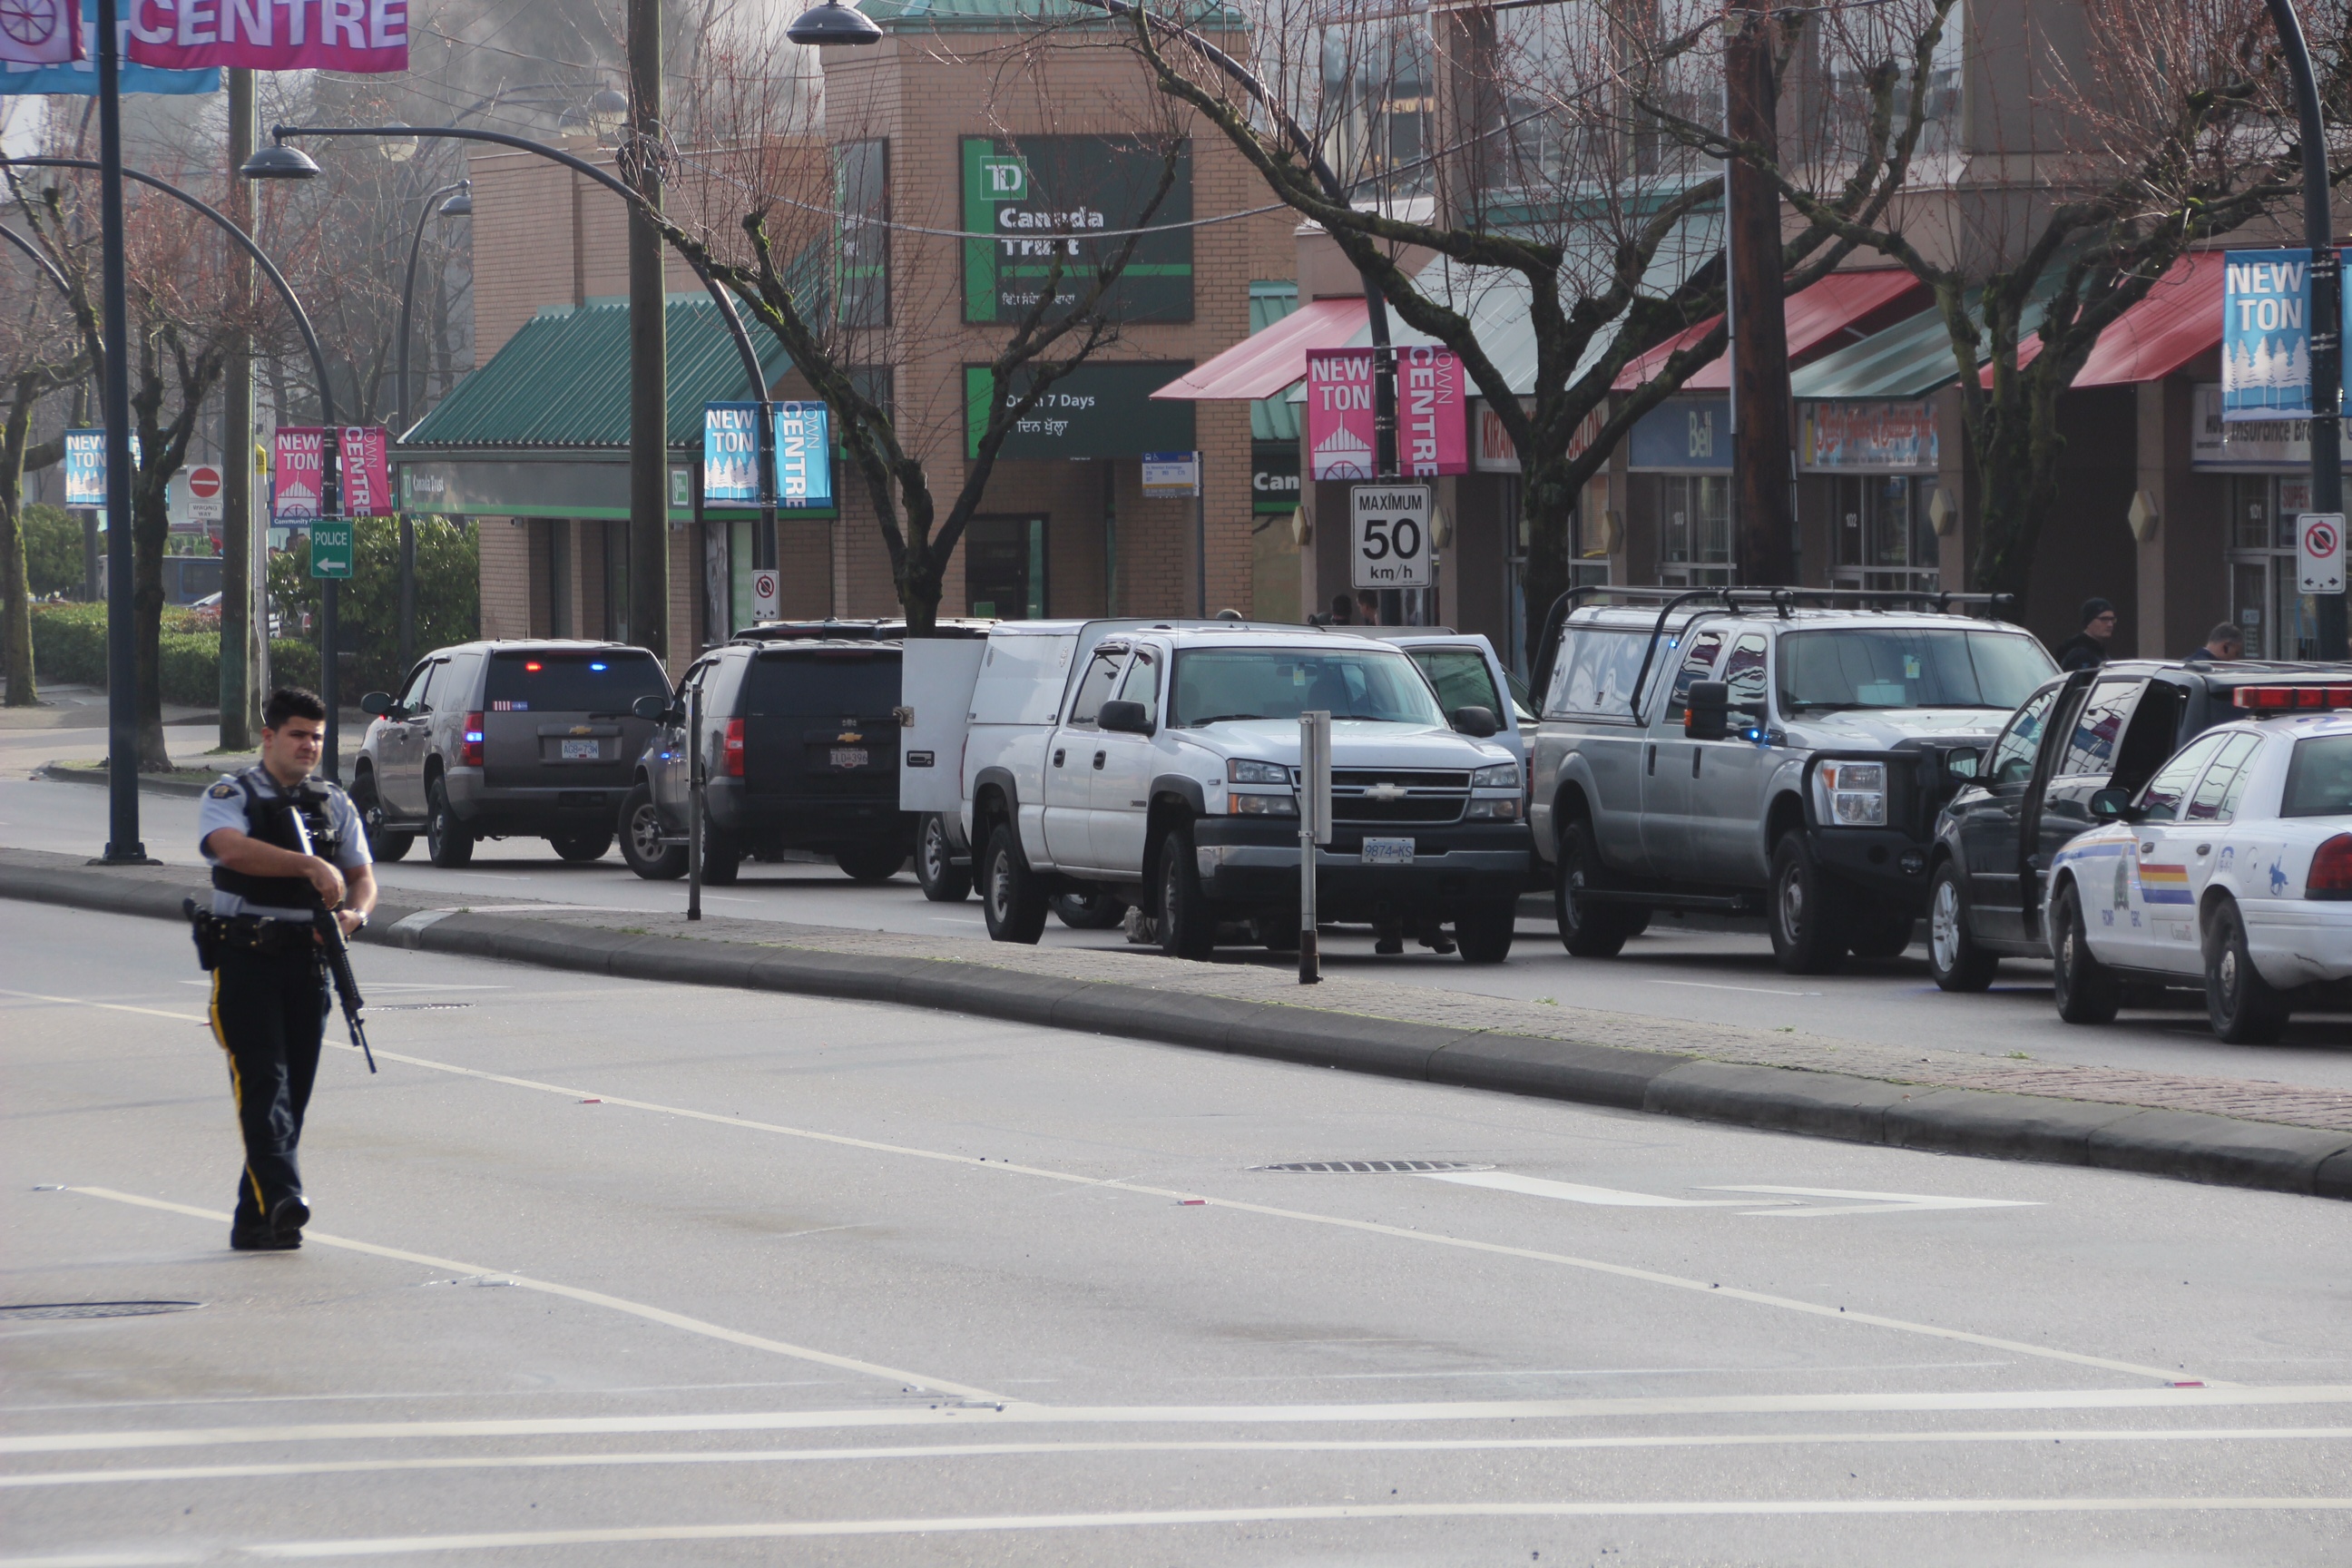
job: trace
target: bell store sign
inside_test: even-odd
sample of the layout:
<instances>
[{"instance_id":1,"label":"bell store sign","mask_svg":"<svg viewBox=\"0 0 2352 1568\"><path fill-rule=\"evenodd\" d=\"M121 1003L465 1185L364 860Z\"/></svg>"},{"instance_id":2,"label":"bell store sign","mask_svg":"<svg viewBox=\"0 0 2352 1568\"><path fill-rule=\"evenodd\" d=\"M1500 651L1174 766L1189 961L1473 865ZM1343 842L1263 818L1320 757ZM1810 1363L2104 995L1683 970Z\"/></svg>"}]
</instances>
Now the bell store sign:
<instances>
[{"instance_id":1,"label":"bell store sign","mask_svg":"<svg viewBox=\"0 0 2352 1568\"><path fill-rule=\"evenodd\" d=\"M271 70L316 69L354 74L381 74L405 70L408 65L409 0L125 0L129 59L135 64L177 70L223 67Z\"/></svg>"}]
</instances>

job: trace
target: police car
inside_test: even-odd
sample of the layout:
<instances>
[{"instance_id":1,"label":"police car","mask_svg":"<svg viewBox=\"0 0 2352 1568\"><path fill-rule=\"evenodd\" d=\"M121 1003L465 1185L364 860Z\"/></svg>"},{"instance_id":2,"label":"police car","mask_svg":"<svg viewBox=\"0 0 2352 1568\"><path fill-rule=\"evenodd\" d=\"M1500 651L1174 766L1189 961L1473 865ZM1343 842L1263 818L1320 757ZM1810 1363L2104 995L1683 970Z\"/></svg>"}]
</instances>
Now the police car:
<instances>
[{"instance_id":1,"label":"police car","mask_svg":"<svg viewBox=\"0 0 2352 1568\"><path fill-rule=\"evenodd\" d=\"M2106 823L2068 842L2053 859L2043 915L2054 958L2054 992L2061 1017L2079 1024L2112 1019L2126 980L2180 985L2201 977L2215 1033L2231 1044L2277 1039L2293 1010L2326 1005L2325 990L2352 979L2352 686L2248 685L2233 695L2245 718L2209 730L2167 762L2136 795L2112 788L2091 798L2091 816Z\"/></svg>"}]
</instances>

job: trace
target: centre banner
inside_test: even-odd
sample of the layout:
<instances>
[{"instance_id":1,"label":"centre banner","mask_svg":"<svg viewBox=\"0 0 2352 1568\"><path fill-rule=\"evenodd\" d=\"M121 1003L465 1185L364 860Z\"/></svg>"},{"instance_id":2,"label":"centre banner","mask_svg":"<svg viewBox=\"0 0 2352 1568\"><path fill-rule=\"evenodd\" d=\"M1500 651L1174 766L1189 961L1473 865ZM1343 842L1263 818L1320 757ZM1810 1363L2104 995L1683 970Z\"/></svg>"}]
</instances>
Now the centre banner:
<instances>
[{"instance_id":1,"label":"centre banner","mask_svg":"<svg viewBox=\"0 0 2352 1568\"><path fill-rule=\"evenodd\" d=\"M409 48L409 0L122 0L129 28L128 59L137 65L178 70L221 67L274 71L315 69L349 74L385 74L407 70Z\"/></svg>"},{"instance_id":2,"label":"centre banner","mask_svg":"<svg viewBox=\"0 0 2352 1568\"><path fill-rule=\"evenodd\" d=\"M342 516L352 517L391 516L396 510L389 478L387 430L382 426L343 426L339 431L340 497Z\"/></svg>"},{"instance_id":3,"label":"centre banner","mask_svg":"<svg viewBox=\"0 0 2352 1568\"><path fill-rule=\"evenodd\" d=\"M1397 464L1399 476L1409 479L1434 478L1471 472L1465 373L1457 355L1444 348L1419 345L1396 349ZM1373 479L1376 458L1375 351L1368 347L1308 350L1307 356L1306 398L1312 478L1318 481Z\"/></svg>"}]
</instances>

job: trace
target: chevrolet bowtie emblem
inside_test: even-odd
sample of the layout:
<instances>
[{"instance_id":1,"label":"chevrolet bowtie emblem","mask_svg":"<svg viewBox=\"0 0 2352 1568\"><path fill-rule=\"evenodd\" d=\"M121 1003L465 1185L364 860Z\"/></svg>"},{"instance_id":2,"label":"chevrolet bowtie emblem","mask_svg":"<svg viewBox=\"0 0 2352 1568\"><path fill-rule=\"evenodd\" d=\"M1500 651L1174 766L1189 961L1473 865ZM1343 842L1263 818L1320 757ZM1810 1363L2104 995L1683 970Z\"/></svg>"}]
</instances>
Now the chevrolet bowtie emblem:
<instances>
[{"instance_id":1,"label":"chevrolet bowtie emblem","mask_svg":"<svg viewBox=\"0 0 2352 1568\"><path fill-rule=\"evenodd\" d=\"M586 736L592 733L591 728L586 725L574 725L570 731L572 736Z\"/></svg>"},{"instance_id":2,"label":"chevrolet bowtie emblem","mask_svg":"<svg viewBox=\"0 0 2352 1568\"><path fill-rule=\"evenodd\" d=\"M857 742L863 740L862 732L852 731L844 731L837 735L836 742L842 743L849 743Z\"/></svg>"},{"instance_id":3,"label":"chevrolet bowtie emblem","mask_svg":"<svg viewBox=\"0 0 2352 1568\"><path fill-rule=\"evenodd\" d=\"M1404 799L1408 792L1402 786L1385 782L1368 786L1364 792L1365 796L1370 799L1386 802L1391 802Z\"/></svg>"}]
</instances>

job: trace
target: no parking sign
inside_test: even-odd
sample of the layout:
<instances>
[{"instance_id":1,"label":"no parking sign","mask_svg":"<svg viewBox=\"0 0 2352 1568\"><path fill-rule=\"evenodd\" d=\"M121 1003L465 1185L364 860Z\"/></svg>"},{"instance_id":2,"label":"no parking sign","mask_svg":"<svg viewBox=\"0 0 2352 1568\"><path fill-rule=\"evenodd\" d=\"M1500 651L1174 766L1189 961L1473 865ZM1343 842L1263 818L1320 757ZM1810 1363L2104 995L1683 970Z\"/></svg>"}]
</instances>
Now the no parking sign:
<instances>
[{"instance_id":1,"label":"no parking sign","mask_svg":"<svg viewBox=\"0 0 2352 1568\"><path fill-rule=\"evenodd\" d=\"M776 569L756 569L751 576L752 605L755 619L766 621L780 618L780 574Z\"/></svg>"},{"instance_id":2,"label":"no parking sign","mask_svg":"<svg viewBox=\"0 0 2352 1568\"><path fill-rule=\"evenodd\" d=\"M2298 516L2296 527L2299 592L2303 594L2342 594L2345 590L2344 555L2345 548L2345 516L2340 513L2305 513Z\"/></svg>"}]
</instances>

